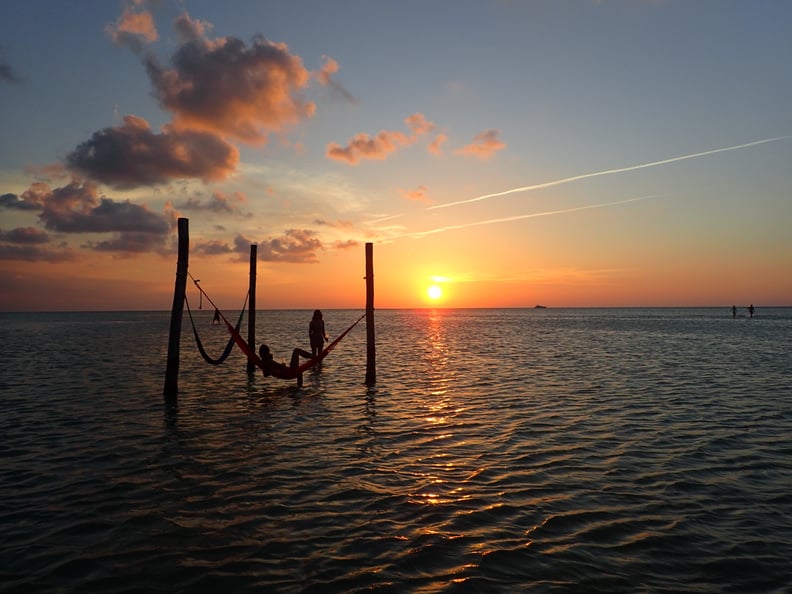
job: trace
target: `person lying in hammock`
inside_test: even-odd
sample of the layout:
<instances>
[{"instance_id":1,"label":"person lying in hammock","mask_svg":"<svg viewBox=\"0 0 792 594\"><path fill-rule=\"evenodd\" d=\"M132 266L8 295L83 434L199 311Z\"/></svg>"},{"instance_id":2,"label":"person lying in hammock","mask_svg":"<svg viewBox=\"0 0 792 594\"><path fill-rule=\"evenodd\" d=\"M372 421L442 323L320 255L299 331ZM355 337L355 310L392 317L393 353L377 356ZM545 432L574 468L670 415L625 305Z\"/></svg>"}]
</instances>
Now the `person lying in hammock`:
<instances>
[{"instance_id":1,"label":"person lying in hammock","mask_svg":"<svg viewBox=\"0 0 792 594\"><path fill-rule=\"evenodd\" d=\"M259 356L263 365L263 375L268 376L273 375L277 377L282 377L289 374L290 371L294 371L299 365L299 359L301 356L307 359L313 359L315 355L300 348L294 348L289 366L274 360L269 348L267 344L262 344L259 349Z\"/></svg>"}]
</instances>

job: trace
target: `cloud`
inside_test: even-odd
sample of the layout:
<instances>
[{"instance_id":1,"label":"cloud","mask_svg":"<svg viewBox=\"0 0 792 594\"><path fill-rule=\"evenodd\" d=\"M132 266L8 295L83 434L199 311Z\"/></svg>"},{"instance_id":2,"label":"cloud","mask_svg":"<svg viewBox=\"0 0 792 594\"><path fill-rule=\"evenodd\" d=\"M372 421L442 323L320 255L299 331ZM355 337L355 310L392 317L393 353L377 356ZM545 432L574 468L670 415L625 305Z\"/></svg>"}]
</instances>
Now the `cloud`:
<instances>
[{"instance_id":1,"label":"cloud","mask_svg":"<svg viewBox=\"0 0 792 594\"><path fill-rule=\"evenodd\" d=\"M207 181L224 179L234 172L239 159L239 151L218 136L209 132L185 130L176 130L170 126L164 126L161 135L152 132L147 121L136 116L126 115L122 126L107 128L94 133L90 139L82 143L66 157L65 163L68 168L92 179L120 189L125 189L162 184L175 179L198 178Z\"/></svg>"},{"instance_id":2,"label":"cloud","mask_svg":"<svg viewBox=\"0 0 792 594\"><path fill-rule=\"evenodd\" d=\"M155 252L163 250L166 244L167 236L160 234L144 232L122 232L116 237L112 239L99 242L88 242L83 247L102 252L116 252L125 254Z\"/></svg>"},{"instance_id":3,"label":"cloud","mask_svg":"<svg viewBox=\"0 0 792 594\"><path fill-rule=\"evenodd\" d=\"M314 219L314 224L318 226L327 226L332 228L349 229L353 228L353 223L347 220L329 221L322 219Z\"/></svg>"},{"instance_id":4,"label":"cloud","mask_svg":"<svg viewBox=\"0 0 792 594\"><path fill-rule=\"evenodd\" d=\"M215 189L205 203L201 202L199 199L191 197L179 206L180 209L195 211L206 211L221 214L241 214L240 205L247 203L247 198L244 193L238 191L228 194Z\"/></svg>"},{"instance_id":5,"label":"cloud","mask_svg":"<svg viewBox=\"0 0 792 594\"><path fill-rule=\"evenodd\" d=\"M17 84L22 82L22 79L17 75L13 69L9 64L4 62L0 62L0 81Z\"/></svg>"},{"instance_id":6,"label":"cloud","mask_svg":"<svg viewBox=\"0 0 792 594\"><path fill-rule=\"evenodd\" d=\"M347 146L343 147L336 143L328 143L326 151L326 156L331 159L346 162L351 165L357 165L362 159L383 160L400 147L412 145L421 136L435 129L435 125L425 119L424 114L416 113L403 120L412 133L410 136L402 132L382 130L373 139L367 133L360 133L349 140Z\"/></svg>"},{"instance_id":7,"label":"cloud","mask_svg":"<svg viewBox=\"0 0 792 594\"><path fill-rule=\"evenodd\" d=\"M230 254L234 251L227 245L229 244L216 240L212 240L210 241L196 244L193 249L197 254L209 256Z\"/></svg>"},{"instance_id":8,"label":"cloud","mask_svg":"<svg viewBox=\"0 0 792 594\"><path fill-rule=\"evenodd\" d=\"M320 85L330 88L339 96L351 103L357 103L357 99L339 83L333 79L331 75L336 73L339 69L338 63L333 59L326 56L322 56L324 62L319 71L314 74Z\"/></svg>"},{"instance_id":9,"label":"cloud","mask_svg":"<svg viewBox=\"0 0 792 594\"><path fill-rule=\"evenodd\" d=\"M269 238L259 243L257 253L259 258L264 261L299 263L314 263L318 262L317 252L323 248L321 241L316 237L316 233L310 230L288 229L281 237ZM236 240L238 253L249 254L249 242L240 236ZM244 250L240 251L243 246Z\"/></svg>"},{"instance_id":10,"label":"cloud","mask_svg":"<svg viewBox=\"0 0 792 594\"><path fill-rule=\"evenodd\" d=\"M0 208L4 208L12 210L40 210L40 204L29 199L21 198L15 194L7 193L0 196Z\"/></svg>"},{"instance_id":11,"label":"cloud","mask_svg":"<svg viewBox=\"0 0 792 594\"><path fill-rule=\"evenodd\" d=\"M465 156L470 156L484 160L491 158L497 151L504 149L507 145L499 139L500 130L491 129L480 133L474 137L472 143L455 150L454 153Z\"/></svg>"},{"instance_id":12,"label":"cloud","mask_svg":"<svg viewBox=\"0 0 792 594\"><path fill-rule=\"evenodd\" d=\"M174 28L179 38L180 42L184 43L191 42L199 42L213 29L213 25L209 22L191 18L187 13L183 13L174 21Z\"/></svg>"},{"instance_id":13,"label":"cloud","mask_svg":"<svg viewBox=\"0 0 792 594\"><path fill-rule=\"evenodd\" d=\"M302 99L301 92L309 83L312 75L304 66L300 57L292 54L286 44L272 42L261 36L253 37L250 47L234 36L211 40L204 37L210 25L193 20L185 13L176 20L176 29L185 41L172 56L170 67L163 67L151 56L146 57L145 64L157 98L162 106L173 114L175 128L205 130L253 144L265 143L268 134L311 117L315 111L315 103Z\"/></svg>"},{"instance_id":14,"label":"cloud","mask_svg":"<svg viewBox=\"0 0 792 594\"><path fill-rule=\"evenodd\" d=\"M432 202L427 195L427 188L421 184L418 188L411 190L401 190L401 193L404 198L408 200L428 204Z\"/></svg>"},{"instance_id":15,"label":"cloud","mask_svg":"<svg viewBox=\"0 0 792 594\"><path fill-rule=\"evenodd\" d=\"M152 15L146 8L144 2L137 1L125 7L121 15L114 23L107 26L105 30L109 37L117 44L132 49L135 53L140 53L146 44L152 43L158 39L158 35Z\"/></svg>"},{"instance_id":16,"label":"cloud","mask_svg":"<svg viewBox=\"0 0 792 594\"><path fill-rule=\"evenodd\" d=\"M57 248L46 247L50 242L50 237L46 232L34 227L19 227L8 231L0 229L0 260L7 261L48 262L60 262L74 259L75 255L72 250L66 248L62 245Z\"/></svg>"},{"instance_id":17,"label":"cloud","mask_svg":"<svg viewBox=\"0 0 792 594\"><path fill-rule=\"evenodd\" d=\"M383 160L400 146L409 144L409 138L404 133L382 130L374 139L365 133L359 133L350 140L345 148L335 143L329 143L327 147L326 156L334 160L345 161L351 165L355 165L363 159Z\"/></svg>"},{"instance_id":18,"label":"cloud","mask_svg":"<svg viewBox=\"0 0 792 594\"><path fill-rule=\"evenodd\" d=\"M74 253L68 249L57 250L55 249L43 248L37 245L12 245L0 243L0 260L11 261L44 262L52 263L73 260L75 257Z\"/></svg>"},{"instance_id":19,"label":"cloud","mask_svg":"<svg viewBox=\"0 0 792 594\"><path fill-rule=\"evenodd\" d=\"M18 84L23 82L22 77L18 76L12 66L7 62L3 60L0 60L0 81L14 84ZM4 51L4 47L0 46L0 52Z\"/></svg>"},{"instance_id":20,"label":"cloud","mask_svg":"<svg viewBox=\"0 0 792 594\"><path fill-rule=\"evenodd\" d=\"M430 143L427 148L428 152L438 156L442 154L442 146L448 139L446 135L441 133L436 136Z\"/></svg>"},{"instance_id":21,"label":"cloud","mask_svg":"<svg viewBox=\"0 0 792 594\"><path fill-rule=\"evenodd\" d=\"M52 189L43 182L34 183L22 195L23 200L31 204L38 204L41 211L38 217L45 228L54 231L69 233L101 233L105 232L140 233L162 236L169 234L173 222L164 216L150 211L147 207L135 204L128 201L118 202L108 198L99 196L96 185L89 182L81 183L75 181L64 186Z\"/></svg>"},{"instance_id":22,"label":"cloud","mask_svg":"<svg viewBox=\"0 0 792 594\"><path fill-rule=\"evenodd\" d=\"M49 237L47 233L34 227L20 227L7 231L0 229L0 241L18 244L43 244L49 242Z\"/></svg>"},{"instance_id":23,"label":"cloud","mask_svg":"<svg viewBox=\"0 0 792 594\"><path fill-rule=\"evenodd\" d=\"M332 244L334 249L349 249L358 247L361 244L358 240L349 240L342 241L340 240L336 241Z\"/></svg>"},{"instance_id":24,"label":"cloud","mask_svg":"<svg viewBox=\"0 0 792 594\"><path fill-rule=\"evenodd\" d=\"M435 124L427 120L422 113L416 113L404 119L406 124L412 131L415 136L426 134L433 131L437 128Z\"/></svg>"},{"instance_id":25,"label":"cloud","mask_svg":"<svg viewBox=\"0 0 792 594\"><path fill-rule=\"evenodd\" d=\"M219 255L236 254L239 261L248 262L251 244L257 244L257 258L261 261L299 263L314 263L318 262L317 252L324 247L314 231L301 229L287 229L281 237L271 237L259 242L250 239L240 234L236 235L233 241L233 246L221 241L214 240L196 245L193 249L196 253L208 256Z\"/></svg>"}]
</instances>

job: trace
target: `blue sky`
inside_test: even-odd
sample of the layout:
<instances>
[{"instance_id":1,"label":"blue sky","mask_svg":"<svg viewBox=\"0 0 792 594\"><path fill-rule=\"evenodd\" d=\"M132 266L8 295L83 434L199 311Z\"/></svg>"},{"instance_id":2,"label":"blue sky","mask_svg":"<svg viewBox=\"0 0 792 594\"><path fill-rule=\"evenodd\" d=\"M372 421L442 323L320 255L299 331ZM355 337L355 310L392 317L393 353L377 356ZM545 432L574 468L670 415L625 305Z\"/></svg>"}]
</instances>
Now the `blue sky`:
<instances>
[{"instance_id":1,"label":"blue sky","mask_svg":"<svg viewBox=\"0 0 792 594\"><path fill-rule=\"evenodd\" d=\"M243 283L247 244L262 245L264 271L273 286L268 306L314 306L313 287L320 283L328 307L355 306L364 241L376 243L382 306L423 306L425 285L440 277L448 306L615 305L676 305L752 301L780 304L792 303L792 239L789 232L792 147L791 2L617 1L254 2L250 1L66 2L31 0L0 5L0 122L6 142L0 144L0 272L12 280L0 300L0 309L19 309L54 275L64 279L62 294L38 298L33 308L100 308L131 293L146 296L122 307L164 309L169 306L175 217L190 217L194 267L216 278L219 294L233 301ZM252 111L247 122L258 128L259 141L241 138L227 124L159 95L148 63L171 75L179 70L173 60L186 41L173 25L181 18L204 49L238 40L240 56L250 55L258 37L298 63L306 82L282 90L304 113ZM187 168L152 179L128 162L124 184L92 167L75 168L74 154L104 131L128 129L131 121L157 135L175 124L183 131L212 130ZM154 35L118 36L125 15L147 15ZM49 209L68 186L80 192L67 211ZM568 179L573 181L469 202L471 198ZM356 152L366 139L370 153Z\"/></svg>"}]
</instances>

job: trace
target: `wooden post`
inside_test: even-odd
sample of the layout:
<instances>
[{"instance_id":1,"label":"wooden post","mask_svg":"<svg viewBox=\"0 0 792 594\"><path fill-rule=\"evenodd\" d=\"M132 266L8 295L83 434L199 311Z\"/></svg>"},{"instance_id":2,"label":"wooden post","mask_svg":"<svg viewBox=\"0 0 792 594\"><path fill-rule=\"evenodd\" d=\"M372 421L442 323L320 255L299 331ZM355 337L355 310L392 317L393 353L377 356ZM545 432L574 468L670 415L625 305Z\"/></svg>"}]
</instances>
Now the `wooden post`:
<instances>
[{"instance_id":1,"label":"wooden post","mask_svg":"<svg viewBox=\"0 0 792 594\"><path fill-rule=\"evenodd\" d=\"M374 283L373 260L373 243L365 243L366 257L366 318L367 340L367 360L365 384L372 385L376 383L375 340L374 313Z\"/></svg>"},{"instance_id":2,"label":"wooden post","mask_svg":"<svg viewBox=\"0 0 792 594\"><path fill-rule=\"evenodd\" d=\"M185 297L188 271L189 247L189 222L187 218L178 218L178 256L174 294L170 324L170 328L166 372L164 388L164 397L168 406L175 407L177 402L181 328Z\"/></svg>"},{"instance_id":3,"label":"wooden post","mask_svg":"<svg viewBox=\"0 0 792 594\"><path fill-rule=\"evenodd\" d=\"M249 289L249 296L248 301L249 305L248 320L248 343L255 352L256 348L255 326L256 324L256 277L257 255L257 244L250 244L250 266ZM247 366L247 374L255 373L256 367L252 360L248 359Z\"/></svg>"}]
</instances>

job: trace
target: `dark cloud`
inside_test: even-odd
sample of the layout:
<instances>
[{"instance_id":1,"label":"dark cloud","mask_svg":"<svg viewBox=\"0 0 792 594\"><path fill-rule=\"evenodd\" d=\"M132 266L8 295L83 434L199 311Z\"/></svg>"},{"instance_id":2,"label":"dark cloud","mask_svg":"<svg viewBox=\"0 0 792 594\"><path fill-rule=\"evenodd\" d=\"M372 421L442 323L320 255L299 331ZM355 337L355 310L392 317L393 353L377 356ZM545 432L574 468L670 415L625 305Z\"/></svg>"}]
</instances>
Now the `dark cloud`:
<instances>
[{"instance_id":1,"label":"dark cloud","mask_svg":"<svg viewBox=\"0 0 792 594\"><path fill-rule=\"evenodd\" d=\"M72 260L76 257L70 249L54 249L44 248L37 245L24 245L6 244L0 243L0 260L13 261L42 262L49 262L51 263Z\"/></svg>"},{"instance_id":2,"label":"dark cloud","mask_svg":"<svg viewBox=\"0 0 792 594\"><path fill-rule=\"evenodd\" d=\"M240 255L242 260L249 254L249 246L257 242L252 241L241 235L237 235L234 239L234 243L233 252ZM261 257L260 253L256 256Z\"/></svg>"},{"instance_id":3,"label":"dark cloud","mask_svg":"<svg viewBox=\"0 0 792 594\"><path fill-rule=\"evenodd\" d=\"M12 67L8 64L4 62L0 62L0 81L8 82L9 83L18 84L22 82L22 79L17 75Z\"/></svg>"},{"instance_id":4,"label":"dark cloud","mask_svg":"<svg viewBox=\"0 0 792 594\"><path fill-rule=\"evenodd\" d=\"M201 255L211 256L216 255L225 255L234 253L234 250L226 243L215 240L196 244L193 249L194 252Z\"/></svg>"},{"instance_id":5,"label":"dark cloud","mask_svg":"<svg viewBox=\"0 0 792 594\"><path fill-rule=\"evenodd\" d=\"M117 232L142 232L163 235L170 233L171 222L162 215L152 212L145 206L134 204L128 201L119 202L103 197L99 197L96 186L91 183L73 182L65 186L51 189L45 184L35 184L23 194L23 198L42 204L42 211L39 217L45 228L56 231L71 233Z\"/></svg>"},{"instance_id":6,"label":"dark cloud","mask_svg":"<svg viewBox=\"0 0 792 594\"><path fill-rule=\"evenodd\" d=\"M258 257L265 261L300 263L313 263L318 262L317 252L323 248L321 241L316 237L316 233L310 230L288 229L282 237L270 238L258 244Z\"/></svg>"},{"instance_id":7,"label":"dark cloud","mask_svg":"<svg viewBox=\"0 0 792 594\"><path fill-rule=\"evenodd\" d=\"M0 241L18 244L25 244L29 245L36 244L44 244L49 242L49 236L45 231L32 227L21 227L6 231L0 229Z\"/></svg>"},{"instance_id":8,"label":"dark cloud","mask_svg":"<svg viewBox=\"0 0 792 594\"><path fill-rule=\"evenodd\" d=\"M168 237L154 233L136 232L122 232L112 239L99 242L90 242L83 246L96 251L109 252L117 252L125 254L130 254L162 251L165 246Z\"/></svg>"},{"instance_id":9,"label":"dark cloud","mask_svg":"<svg viewBox=\"0 0 792 594\"><path fill-rule=\"evenodd\" d=\"M4 60L0 59L0 81L15 84L23 82L22 78L18 76L13 67L9 63ZM0 46L0 53L4 53L6 47Z\"/></svg>"},{"instance_id":10,"label":"dark cloud","mask_svg":"<svg viewBox=\"0 0 792 594\"><path fill-rule=\"evenodd\" d=\"M208 132L184 130L178 131L166 125L161 134L154 134L145 119L129 115L124 118L124 126L103 129L95 133L66 157L66 167L91 179L117 188L124 189L161 184L175 179L198 178L206 181L224 179L234 172L239 158L238 150L216 135Z\"/></svg>"},{"instance_id":11,"label":"dark cloud","mask_svg":"<svg viewBox=\"0 0 792 594\"><path fill-rule=\"evenodd\" d=\"M5 208L15 210L39 210L41 206L37 203L20 197L15 194L7 193L0 196L0 208Z\"/></svg>"},{"instance_id":12,"label":"dark cloud","mask_svg":"<svg viewBox=\"0 0 792 594\"><path fill-rule=\"evenodd\" d=\"M338 63L333 59L323 55L324 64L316 74L317 79L321 85L330 88L334 94L350 103L356 104L358 101L354 96L332 77L339 69Z\"/></svg>"},{"instance_id":13,"label":"dark cloud","mask_svg":"<svg viewBox=\"0 0 792 594\"><path fill-rule=\"evenodd\" d=\"M254 37L250 46L233 36L209 40L204 37L208 25L192 19L185 13L176 21L176 28L184 42L171 58L171 67L162 67L151 55L146 58L145 63L156 96L163 107L173 113L175 126L180 129L198 129L209 130L250 143L264 143L270 133L313 116L315 105L301 97L301 92L310 82L311 74L304 66L300 57L292 54L286 44L272 42L260 36Z\"/></svg>"},{"instance_id":14,"label":"dark cloud","mask_svg":"<svg viewBox=\"0 0 792 594\"><path fill-rule=\"evenodd\" d=\"M145 206L126 201L116 201L98 194L97 186L91 182L73 181L66 185L54 188L43 182L34 183L19 197L12 194L3 195L1 202L14 208L20 208L21 203L40 210L39 221L48 230L66 233L116 233L113 239L97 242L90 242L82 246L91 250L130 253L163 251L173 228L173 212L166 216L152 212ZM53 261L73 258L71 252L44 250L33 246L49 242L49 235L44 231L29 226L6 231L0 230L0 241L16 245L1 245L3 259L11 259L37 261Z\"/></svg>"},{"instance_id":15,"label":"dark cloud","mask_svg":"<svg viewBox=\"0 0 792 594\"><path fill-rule=\"evenodd\" d=\"M195 197L190 197L184 202L178 205L179 209L194 211L206 211L221 214L241 214L241 210L240 205L247 202L246 196L241 192L234 192L229 194L216 190L211 195L205 202Z\"/></svg>"},{"instance_id":16,"label":"dark cloud","mask_svg":"<svg viewBox=\"0 0 792 594\"><path fill-rule=\"evenodd\" d=\"M239 261L248 262L250 251L250 245L257 243L257 257L260 261L273 262L304 263L318 263L317 253L324 247L315 232L310 230L288 229L279 237L271 237L259 242L250 239L242 235L238 235L234 238L232 246L220 241L211 241L194 246L193 251L205 256L234 254Z\"/></svg>"}]
</instances>

